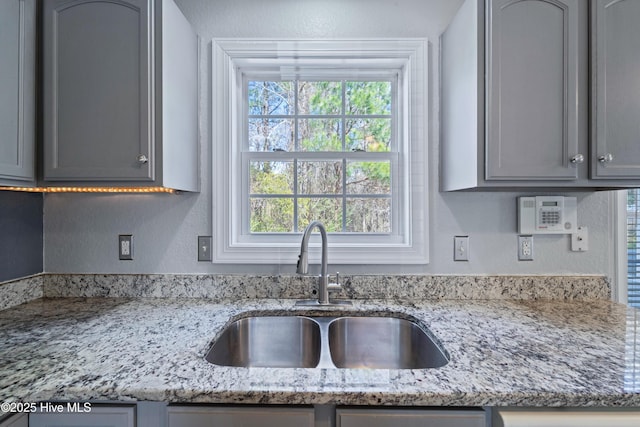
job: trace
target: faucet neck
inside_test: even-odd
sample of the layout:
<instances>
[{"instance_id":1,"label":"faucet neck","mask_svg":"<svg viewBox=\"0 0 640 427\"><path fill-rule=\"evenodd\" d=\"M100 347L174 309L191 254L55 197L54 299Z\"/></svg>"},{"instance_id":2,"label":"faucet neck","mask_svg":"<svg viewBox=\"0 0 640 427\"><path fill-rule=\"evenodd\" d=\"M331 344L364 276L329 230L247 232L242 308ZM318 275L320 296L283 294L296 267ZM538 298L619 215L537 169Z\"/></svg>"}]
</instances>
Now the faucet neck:
<instances>
[{"instance_id":1,"label":"faucet neck","mask_svg":"<svg viewBox=\"0 0 640 427\"><path fill-rule=\"evenodd\" d=\"M313 230L317 228L321 235L322 244L321 265L321 276L327 276L327 258L328 250L326 229L322 223L318 221L313 221L304 229L301 245L301 249L297 269L298 274L307 274L308 270L308 246L310 237Z\"/></svg>"},{"instance_id":2,"label":"faucet neck","mask_svg":"<svg viewBox=\"0 0 640 427\"><path fill-rule=\"evenodd\" d=\"M325 304L329 302L328 289L328 275L327 271L328 257L328 249L326 229L320 221L313 221L305 228L301 244L301 250L298 262L297 269L297 274L307 274L308 270L308 243L313 229L317 228L321 235L322 242L321 265L321 270L319 280L319 301L321 304Z\"/></svg>"}]
</instances>

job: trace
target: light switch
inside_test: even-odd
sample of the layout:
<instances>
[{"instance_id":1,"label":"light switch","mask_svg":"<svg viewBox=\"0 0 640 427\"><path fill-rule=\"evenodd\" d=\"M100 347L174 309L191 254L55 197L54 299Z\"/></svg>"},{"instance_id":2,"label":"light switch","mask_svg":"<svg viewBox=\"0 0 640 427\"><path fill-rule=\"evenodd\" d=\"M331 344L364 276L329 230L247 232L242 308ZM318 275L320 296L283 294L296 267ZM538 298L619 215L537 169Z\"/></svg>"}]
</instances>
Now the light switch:
<instances>
[{"instance_id":1,"label":"light switch","mask_svg":"<svg viewBox=\"0 0 640 427\"><path fill-rule=\"evenodd\" d=\"M211 251L212 241L212 236L198 236L198 261L212 261L212 255Z\"/></svg>"},{"instance_id":2,"label":"light switch","mask_svg":"<svg viewBox=\"0 0 640 427\"><path fill-rule=\"evenodd\" d=\"M469 236L454 236L454 261L469 261Z\"/></svg>"}]
</instances>

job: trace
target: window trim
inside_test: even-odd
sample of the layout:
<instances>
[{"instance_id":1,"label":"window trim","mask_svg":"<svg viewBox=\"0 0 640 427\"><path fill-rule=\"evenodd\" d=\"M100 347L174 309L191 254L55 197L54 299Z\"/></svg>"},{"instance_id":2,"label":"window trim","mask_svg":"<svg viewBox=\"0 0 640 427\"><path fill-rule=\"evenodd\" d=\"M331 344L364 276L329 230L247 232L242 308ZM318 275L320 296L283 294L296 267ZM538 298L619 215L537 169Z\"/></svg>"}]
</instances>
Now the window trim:
<instances>
[{"instance_id":1,"label":"window trim","mask_svg":"<svg viewBox=\"0 0 640 427\"><path fill-rule=\"evenodd\" d=\"M382 68L399 70L397 103L405 113L398 121L398 144L403 144L397 155L398 164L406 163L407 167L398 170L398 176L406 185L406 197L401 198L403 217L393 220L406 225L405 230L395 238L383 235L378 238L350 233L329 234L329 262L333 264L428 264L428 183L427 102L428 98L427 77L427 41L423 39L377 40L285 40L213 39L212 44L212 106L213 222L214 240L213 261L220 263L280 264L296 262L300 243L300 233L283 233L275 239L273 235L243 234L241 221L232 221L234 208L242 204L242 191L238 190L245 178L232 173L233 169L242 166L242 150L233 149L242 131L234 112L241 111L240 100L236 94L242 93L243 73L256 70L275 70L281 78L296 78L296 66L317 67L319 77L326 78L336 66L347 64L349 69L357 69L361 76L371 75L380 78ZM319 262L319 251L311 251L311 262ZM311 246L318 246L320 240L313 238ZM343 77L338 71L335 77Z\"/></svg>"}]
</instances>

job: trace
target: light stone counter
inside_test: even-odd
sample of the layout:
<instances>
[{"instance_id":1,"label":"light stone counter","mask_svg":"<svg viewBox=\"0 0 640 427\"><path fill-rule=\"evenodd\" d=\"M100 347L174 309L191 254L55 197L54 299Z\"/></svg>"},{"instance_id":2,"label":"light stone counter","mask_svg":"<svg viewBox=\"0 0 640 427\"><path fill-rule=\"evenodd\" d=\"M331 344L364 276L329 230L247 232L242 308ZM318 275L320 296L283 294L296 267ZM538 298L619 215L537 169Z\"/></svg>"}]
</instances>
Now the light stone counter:
<instances>
[{"instance_id":1,"label":"light stone counter","mask_svg":"<svg viewBox=\"0 0 640 427\"><path fill-rule=\"evenodd\" d=\"M0 402L54 400L145 400L171 402L394 405L462 406L495 405L537 406L640 406L640 312L602 299L583 300L440 299L398 303L393 300L361 300L350 308L316 310L295 306L293 299L262 299L240 298L237 302L190 298L57 298L36 300L0 312ZM452 359L444 368L419 370L309 369L238 368L214 366L203 359L212 341L231 320L250 314L317 314L318 310L328 314L342 314L346 311L413 318L436 335Z\"/></svg>"},{"instance_id":2,"label":"light stone counter","mask_svg":"<svg viewBox=\"0 0 640 427\"><path fill-rule=\"evenodd\" d=\"M185 298L196 298L217 301L232 301L259 298L297 299L311 297L316 287L317 278L308 276L200 275L116 274L41 274L0 284L0 311L40 297L62 298L69 297ZM345 289L340 297L354 299L380 299L402 301L457 299L513 299L522 300L537 299L568 300L610 300L610 287L606 277L591 275L574 276L512 275L476 276L434 275L362 275L350 276L340 276Z\"/></svg>"}]
</instances>

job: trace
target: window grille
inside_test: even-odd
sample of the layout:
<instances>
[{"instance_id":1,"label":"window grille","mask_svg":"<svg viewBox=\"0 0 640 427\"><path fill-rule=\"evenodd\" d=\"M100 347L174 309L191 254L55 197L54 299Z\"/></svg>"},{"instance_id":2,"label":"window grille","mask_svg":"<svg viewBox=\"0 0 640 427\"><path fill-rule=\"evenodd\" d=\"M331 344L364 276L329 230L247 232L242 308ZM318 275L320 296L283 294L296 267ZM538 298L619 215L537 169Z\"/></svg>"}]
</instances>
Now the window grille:
<instances>
[{"instance_id":1,"label":"window grille","mask_svg":"<svg viewBox=\"0 0 640 427\"><path fill-rule=\"evenodd\" d=\"M357 81L342 80L332 81L257 81L247 78L247 136L242 155L248 188L250 232L299 232L313 220L322 220L328 232L392 233L392 207L397 201L391 185L396 175L397 147L393 137L395 93L395 85L390 81L365 80Z\"/></svg>"}]
</instances>

